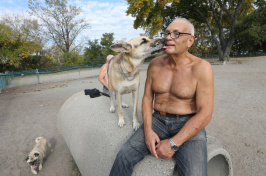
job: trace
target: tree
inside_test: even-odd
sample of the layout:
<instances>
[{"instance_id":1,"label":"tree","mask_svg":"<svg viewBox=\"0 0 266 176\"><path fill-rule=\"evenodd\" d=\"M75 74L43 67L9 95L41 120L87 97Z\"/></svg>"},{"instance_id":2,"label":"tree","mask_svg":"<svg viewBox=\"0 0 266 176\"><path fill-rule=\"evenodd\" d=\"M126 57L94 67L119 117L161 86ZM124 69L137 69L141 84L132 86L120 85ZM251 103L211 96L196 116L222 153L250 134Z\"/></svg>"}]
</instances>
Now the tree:
<instances>
[{"instance_id":1,"label":"tree","mask_svg":"<svg viewBox=\"0 0 266 176\"><path fill-rule=\"evenodd\" d=\"M113 43L114 45L114 33L104 33L102 36L100 44L102 45L102 51L105 58L109 55L112 54L110 55L114 55L117 53L110 49L110 47Z\"/></svg>"},{"instance_id":2,"label":"tree","mask_svg":"<svg viewBox=\"0 0 266 176\"><path fill-rule=\"evenodd\" d=\"M102 48L97 39L96 39L93 41L89 40L88 43L89 47L86 47L84 53L84 63L91 65L96 64L101 64L106 62L106 60L103 53L102 52Z\"/></svg>"},{"instance_id":3,"label":"tree","mask_svg":"<svg viewBox=\"0 0 266 176\"><path fill-rule=\"evenodd\" d=\"M202 0L198 1L192 0L158 0L154 1L144 0L127 0L129 6L127 12L128 15L131 15L136 18L134 22L134 28L136 29L140 27L144 28L147 32L153 35L157 34L159 30L164 30L172 20L179 16L201 23L205 23L217 48L220 61L228 61L230 52L236 33L235 28L238 18L252 11L253 9L252 2L253 4L254 0L236 0L232 1L228 0Z\"/></svg>"},{"instance_id":4,"label":"tree","mask_svg":"<svg viewBox=\"0 0 266 176\"><path fill-rule=\"evenodd\" d=\"M238 23L236 27L236 31L237 35L236 34L236 39L233 46L234 51L239 52L255 51L266 50L266 22L265 24L266 18L266 12L265 10L266 6L266 2L263 0L258 0L256 3L257 8L251 13L246 15L243 19L243 20Z\"/></svg>"},{"instance_id":5,"label":"tree","mask_svg":"<svg viewBox=\"0 0 266 176\"><path fill-rule=\"evenodd\" d=\"M31 61L33 60L32 54L39 50L39 44L35 41L33 39L29 32L23 26L19 26L22 28L13 28L2 21L0 23L0 72L7 71L5 70L24 69L30 69L34 66Z\"/></svg>"},{"instance_id":6,"label":"tree","mask_svg":"<svg viewBox=\"0 0 266 176\"><path fill-rule=\"evenodd\" d=\"M67 0L45 0L44 6L40 0L29 0L29 9L30 9L29 13L34 16L35 16L41 20L46 30L46 36L57 46L61 49L63 53L71 53L78 44L74 45L77 38L83 30L89 27L89 25L84 18L78 18L82 10L78 7L69 5Z\"/></svg>"},{"instance_id":7,"label":"tree","mask_svg":"<svg viewBox=\"0 0 266 176\"><path fill-rule=\"evenodd\" d=\"M17 49L11 49L9 46L8 50L15 55L13 57L9 57L10 59L14 57L17 58L19 57L15 53L19 51L26 53L28 53L27 57L24 57L19 59L15 59L11 60L10 64L13 65L13 64L19 69L30 69L35 68L46 67L51 66L52 62L52 60L49 54L45 45L47 42L46 38L43 36L41 27L36 19L31 19L27 17L24 17L24 15L19 15L14 14L10 15L7 15L2 17L1 23L9 27L10 29L6 35L10 37L13 36L13 37L19 34L21 42L20 49L16 48ZM12 40L12 38L8 39Z\"/></svg>"}]
</instances>

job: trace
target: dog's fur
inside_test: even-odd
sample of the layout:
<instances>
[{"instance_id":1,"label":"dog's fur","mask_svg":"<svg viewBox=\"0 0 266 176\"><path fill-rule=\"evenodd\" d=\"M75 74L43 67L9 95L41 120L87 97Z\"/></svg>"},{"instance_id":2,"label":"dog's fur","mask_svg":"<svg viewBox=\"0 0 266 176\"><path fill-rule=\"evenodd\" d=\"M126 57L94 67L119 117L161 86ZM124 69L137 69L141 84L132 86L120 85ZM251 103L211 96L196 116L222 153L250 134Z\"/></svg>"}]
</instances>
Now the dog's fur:
<instances>
[{"instance_id":1,"label":"dog's fur","mask_svg":"<svg viewBox=\"0 0 266 176\"><path fill-rule=\"evenodd\" d=\"M33 149L29 154L27 158L26 159L27 163L31 166L31 170L33 174L37 174L37 170L41 170L42 168L43 160L45 157L48 146L51 150L52 153L53 149L51 145L46 139L42 137L37 137L35 141L37 143L35 147Z\"/></svg>"},{"instance_id":2,"label":"dog's fur","mask_svg":"<svg viewBox=\"0 0 266 176\"><path fill-rule=\"evenodd\" d=\"M113 100L113 96L112 92L114 91L116 93L117 105L118 103L119 117L118 126L121 127L125 124L122 109L122 105L124 108L122 101L122 95L127 94L132 92L133 103L134 107L133 114L133 129L136 130L138 129L140 125L138 121L137 114L137 106L139 94L139 83L140 85L139 69L142 64L146 58L160 54L163 52L162 48L164 45L164 39L150 39L144 36L142 36L130 40L128 43L120 43L109 46L113 51L120 52L114 59L110 60L108 71L108 79L110 98L111 103L110 104L110 113L115 111Z\"/></svg>"}]
</instances>

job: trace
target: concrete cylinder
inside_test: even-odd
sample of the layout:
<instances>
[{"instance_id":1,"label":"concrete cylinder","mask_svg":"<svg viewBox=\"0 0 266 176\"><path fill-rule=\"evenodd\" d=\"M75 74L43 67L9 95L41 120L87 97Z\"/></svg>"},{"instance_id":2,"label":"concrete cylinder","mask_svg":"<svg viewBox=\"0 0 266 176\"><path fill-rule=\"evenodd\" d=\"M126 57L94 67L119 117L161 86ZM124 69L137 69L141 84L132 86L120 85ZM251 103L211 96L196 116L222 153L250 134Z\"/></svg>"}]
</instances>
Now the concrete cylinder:
<instances>
[{"instance_id":1,"label":"concrete cylinder","mask_svg":"<svg viewBox=\"0 0 266 176\"><path fill-rule=\"evenodd\" d=\"M208 134L207 141L208 160L208 175L211 176L233 176L233 170L231 158L228 152L224 149L219 141L215 138L209 135Z\"/></svg>"},{"instance_id":2,"label":"concrete cylinder","mask_svg":"<svg viewBox=\"0 0 266 176\"><path fill-rule=\"evenodd\" d=\"M117 153L121 147L134 132L132 125L132 115L133 109L132 105L128 108L124 109L124 117L126 124L123 128L118 127L118 117L117 113L110 113L109 110L110 101L108 97L103 96L95 98L91 98L83 92L79 92L71 97L64 103L59 112L57 121L59 130L63 136L66 143L80 171L83 176L108 176ZM209 176L233 176L231 159L227 151L223 149L219 141L212 137L208 136L208 161ZM177 175L175 169L175 163L173 160L155 159L153 156L149 155L136 165L132 175L137 176L170 176ZM141 124L142 122L140 108L139 108L138 116Z\"/></svg>"}]
</instances>

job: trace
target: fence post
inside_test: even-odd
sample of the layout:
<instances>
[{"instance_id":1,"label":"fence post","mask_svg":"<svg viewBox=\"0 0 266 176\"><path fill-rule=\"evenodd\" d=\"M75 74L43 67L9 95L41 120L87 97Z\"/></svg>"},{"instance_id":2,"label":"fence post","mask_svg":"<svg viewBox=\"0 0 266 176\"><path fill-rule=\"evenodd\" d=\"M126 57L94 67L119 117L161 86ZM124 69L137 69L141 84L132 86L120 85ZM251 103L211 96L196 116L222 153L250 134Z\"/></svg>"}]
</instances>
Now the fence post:
<instances>
[{"instance_id":1,"label":"fence post","mask_svg":"<svg viewBox=\"0 0 266 176\"><path fill-rule=\"evenodd\" d=\"M2 89L3 89L2 86L2 75L1 77L2 74L0 72L0 94Z\"/></svg>"},{"instance_id":2,"label":"fence post","mask_svg":"<svg viewBox=\"0 0 266 176\"><path fill-rule=\"evenodd\" d=\"M40 84L39 75L38 69L36 67L36 72L39 85Z\"/></svg>"}]
</instances>

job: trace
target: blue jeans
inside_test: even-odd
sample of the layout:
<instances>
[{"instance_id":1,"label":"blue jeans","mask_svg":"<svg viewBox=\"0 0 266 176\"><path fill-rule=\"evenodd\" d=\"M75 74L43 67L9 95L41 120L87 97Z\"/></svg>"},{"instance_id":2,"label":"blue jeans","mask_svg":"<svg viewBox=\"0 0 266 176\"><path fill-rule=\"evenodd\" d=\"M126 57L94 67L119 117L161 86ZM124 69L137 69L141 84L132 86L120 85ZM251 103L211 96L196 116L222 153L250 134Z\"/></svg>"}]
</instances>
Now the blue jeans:
<instances>
[{"instance_id":1,"label":"blue jeans","mask_svg":"<svg viewBox=\"0 0 266 176\"><path fill-rule=\"evenodd\" d=\"M188 140L180 146L178 151L174 154L173 158L175 159L177 169L179 176L207 176L207 142L205 128L196 135ZM121 148L117 155L110 173L110 176L131 176L134 167L137 162L141 161L144 157L150 153L145 143L145 139L143 125L128 139L128 140ZM156 113L153 113L152 126L153 129L157 134L161 140L168 139L176 135L179 131L185 124L193 115L189 115L184 117L176 118L171 118L162 116Z\"/></svg>"}]
</instances>

